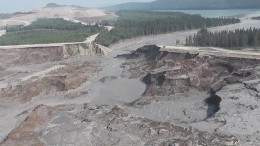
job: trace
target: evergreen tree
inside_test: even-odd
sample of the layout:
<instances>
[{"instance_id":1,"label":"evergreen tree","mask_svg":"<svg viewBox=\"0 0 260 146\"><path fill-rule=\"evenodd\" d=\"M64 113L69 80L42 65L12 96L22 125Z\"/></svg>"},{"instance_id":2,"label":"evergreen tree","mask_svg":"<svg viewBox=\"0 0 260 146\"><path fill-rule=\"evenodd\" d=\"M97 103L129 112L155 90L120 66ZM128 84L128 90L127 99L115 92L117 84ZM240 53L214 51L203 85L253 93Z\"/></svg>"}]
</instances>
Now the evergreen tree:
<instances>
[{"instance_id":1,"label":"evergreen tree","mask_svg":"<svg viewBox=\"0 0 260 146\"><path fill-rule=\"evenodd\" d=\"M260 45L260 29L253 29L251 28L246 30L244 29L232 31L227 31L215 32L213 33L204 28L196 33L193 37L192 41L189 40L192 36L187 37L186 40L186 45L189 46L211 46L218 47L231 48L236 49L234 48L251 47L259 47Z\"/></svg>"},{"instance_id":2,"label":"evergreen tree","mask_svg":"<svg viewBox=\"0 0 260 146\"><path fill-rule=\"evenodd\" d=\"M208 27L238 23L241 21L239 19L229 18L204 18L199 15L191 15L183 13L177 12L157 12L135 11L119 11L118 13L119 17L118 20L109 23L114 24L114 28L110 32L106 31L101 32L96 41L101 44L107 46L118 41L122 39L127 39L139 36L150 35L160 34L170 32L178 31L182 30L195 29L203 27ZM107 24L108 22L106 21L100 23ZM190 42L191 40L193 38L190 38Z\"/></svg>"}]
</instances>

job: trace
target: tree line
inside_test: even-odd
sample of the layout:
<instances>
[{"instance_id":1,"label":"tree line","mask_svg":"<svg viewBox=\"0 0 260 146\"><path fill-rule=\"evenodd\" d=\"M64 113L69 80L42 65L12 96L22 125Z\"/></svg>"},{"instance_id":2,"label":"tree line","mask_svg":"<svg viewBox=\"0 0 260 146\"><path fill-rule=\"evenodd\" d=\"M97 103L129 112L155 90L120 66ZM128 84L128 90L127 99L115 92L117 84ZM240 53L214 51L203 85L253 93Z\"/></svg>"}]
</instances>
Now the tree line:
<instances>
[{"instance_id":1,"label":"tree line","mask_svg":"<svg viewBox=\"0 0 260 146\"><path fill-rule=\"evenodd\" d=\"M228 48L235 49L247 47L259 47L260 45L260 29L251 28L249 29L238 29L234 31L228 31L212 32L205 28L202 28L198 33L193 36L190 36L186 38L186 45L189 46L210 46Z\"/></svg>"},{"instance_id":2,"label":"tree line","mask_svg":"<svg viewBox=\"0 0 260 146\"><path fill-rule=\"evenodd\" d=\"M80 23L76 23L65 20L61 18L55 18L51 19L39 19L31 23L30 25L26 26L19 25L13 26L8 26L5 28L7 33L0 37L0 45L4 46L5 45L12 45L33 44L57 43L66 42L79 42L84 41L87 37L96 33L100 32L103 28L98 26L99 25L90 26L84 25Z\"/></svg>"},{"instance_id":3,"label":"tree line","mask_svg":"<svg viewBox=\"0 0 260 146\"><path fill-rule=\"evenodd\" d=\"M101 32L96 41L104 46L108 46L120 40L125 39L133 38L139 36L152 35L183 30L194 29L205 27L210 27L230 24L239 23L240 21L239 19L231 18L205 18L199 15L191 15L183 13L177 12L159 12L137 11L120 11L116 14L120 17L118 19L112 22L106 21L101 23L107 25L111 24L115 27L110 32L105 30Z\"/></svg>"},{"instance_id":4,"label":"tree line","mask_svg":"<svg viewBox=\"0 0 260 146\"><path fill-rule=\"evenodd\" d=\"M44 29L65 30L74 30L91 29L99 29L98 25L91 26L89 25L84 25L79 22L80 23L76 23L65 20L62 18L52 18L48 19L42 18L43 19L39 19L31 23L30 25L26 26L21 25L13 26L6 26L6 32L15 32L19 31L34 30Z\"/></svg>"}]
</instances>

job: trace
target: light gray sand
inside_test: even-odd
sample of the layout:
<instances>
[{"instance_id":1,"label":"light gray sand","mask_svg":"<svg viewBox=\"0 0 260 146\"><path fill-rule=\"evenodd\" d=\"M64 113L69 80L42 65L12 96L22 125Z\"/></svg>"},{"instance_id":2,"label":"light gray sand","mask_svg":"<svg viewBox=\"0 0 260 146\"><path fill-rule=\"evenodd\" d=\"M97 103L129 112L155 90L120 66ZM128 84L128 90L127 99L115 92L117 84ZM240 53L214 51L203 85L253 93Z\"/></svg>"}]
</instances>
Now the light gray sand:
<instances>
[{"instance_id":1,"label":"light gray sand","mask_svg":"<svg viewBox=\"0 0 260 146\"><path fill-rule=\"evenodd\" d=\"M146 106L142 109L137 109L128 107L124 107L124 103L133 101L141 96L141 95L145 89L145 85L138 79L130 79L122 78L121 76L123 69L119 67L125 60L114 58L118 55L126 53L144 45L151 44L165 45L169 46L174 45L177 39L184 41L186 36L194 34L198 30L190 30L192 31L174 32L174 33L151 36L142 37L134 39L126 40L111 46L112 52L105 56L88 58L86 61L93 61L100 62L99 66L103 69L101 72L95 75L87 82L77 89L68 92L70 93L87 91L88 95L83 95L76 98L69 99L65 97L65 94L52 95L48 95L48 97L41 98L37 98L28 103L23 104L19 103L14 103L10 105L2 105L0 108L0 139L2 139L12 130L17 126L18 126L24 117L20 119L15 117L23 111L32 109L34 107L40 104L44 104L52 106L64 104L90 103L93 104L103 104L120 105L137 115L161 122L166 122L177 123L178 118L182 118L179 112L183 110L184 105L182 106L183 103L192 104L197 104L186 101L182 101L182 105L175 102L167 102L163 101L151 104ZM260 21L245 20L240 24L236 24L225 27L212 28L212 30L218 30L240 28L254 26L260 27ZM241 121L246 120L250 120L249 124L253 124L252 129L247 129L247 135L256 132L257 127L259 130L259 123L254 124L251 122L258 119L258 112L253 116L246 112L239 115ZM205 130L212 130L214 126L212 123L204 122L199 122L192 125L193 126L201 129L205 128ZM242 130L240 125L238 128L227 125L219 129L219 131L225 131L227 127L230 131L230 133L234 133L241 134ZM192 120L198 119L198 120L202 119L205 112L202 110L190 116ZM238 123L238 125L243 124L235 119L236 115L226 118L231 123ZM118 78L109 80L104 83L100 82L101 78L114 76ZM199 101L204 97L205 93L198 93L196 97ZM225 110L224 107L222 112L228 112L229 108ZM195 111L194 107L186 110ZM226 104L230 104L233 102L228 100ZM203 106L198 103L198 107ZM225 94L221 92L220 94Z\"/></svg>"}]
</instances>

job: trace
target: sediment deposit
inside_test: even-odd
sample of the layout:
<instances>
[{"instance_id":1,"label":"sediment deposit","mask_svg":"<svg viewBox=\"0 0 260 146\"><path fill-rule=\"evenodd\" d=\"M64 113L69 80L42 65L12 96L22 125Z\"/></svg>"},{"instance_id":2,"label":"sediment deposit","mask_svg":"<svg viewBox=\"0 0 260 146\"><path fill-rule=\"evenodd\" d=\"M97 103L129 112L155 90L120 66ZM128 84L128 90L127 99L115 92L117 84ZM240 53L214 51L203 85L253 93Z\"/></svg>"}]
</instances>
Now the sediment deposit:
<instances>
[{"instance_id":1,"label":"sediment deposit","mask_svg":"<svg viewBox=\"0 0 260 146\"><path fill-rule=\"evenodd\" d=\"M219 48L199 48L174 46L177 39L184 40L186 36L194 34L197 30L191 30L163 35L149 36L125 41L111 46L112 50L90 42L78 43L31 45L0 47L0 100L0 145L16 146L23 145L35 146L54 145L149 145L159 146L178 145L182 146L191 145L221 145L225 146L238 145L260 145L259 124L259 89L260 85L259 76L260 69L259 64L259 56L257 52L230 51ZM242 27L245 22L251 22L251 20L245 20L240 24L231 25L226 28ZM155 43L162 46L151 45Z\"/></svg>"},{"instance_id":2,"label":"sediment deposit","mask_svg":"<svg viewBox=\"0 0 260 146\"><path fill-rule=\"evenodd\" d=\"M203 48L201 53L191 47L190 50L180 49L179 47L163 48L154 45L142 47L129 54L117 56L129 59L124 65L126 72L125 76L132 78L137 78L141 77L147 88L142 97L131 103L128 103L128 106L132 107L132 111L140 116L143 116L156 121L173 123L178 125L189 126L210 132L213 134L224 134L233 135L238 138L242 145L259 145L259 130L259 123L255 121L259 118L259 84L260 86L259 73L259 54L247 52L234 52L230 54L225 51L212 48L207 48L208 52ZM242 53L244 57L235 57L241 55ZM215 56L212 52L215 52Z\"/></svg>"}]
</instances>

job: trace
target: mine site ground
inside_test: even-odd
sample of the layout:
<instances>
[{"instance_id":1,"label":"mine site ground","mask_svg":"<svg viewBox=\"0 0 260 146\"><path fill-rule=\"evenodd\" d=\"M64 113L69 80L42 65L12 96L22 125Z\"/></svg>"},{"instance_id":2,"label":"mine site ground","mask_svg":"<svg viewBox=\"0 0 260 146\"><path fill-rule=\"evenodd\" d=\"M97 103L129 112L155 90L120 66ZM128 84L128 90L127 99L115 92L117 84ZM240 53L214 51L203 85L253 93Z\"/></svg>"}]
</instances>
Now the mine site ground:
<instances>
[{"instance_id":1,"label":"mine site ground","mask_svg":"<svg viewBox=\"0 0 260 146\"><path fill-rule=\"evenodd\" d=\"M91 53L85 56L80 54L66 58L58 49L52 52L42 49L42 47L56 48L64 44L33 45L0 47L0 84L2 95L8 95L0 101L0 139L3 145L16 145L18 141L21 145L26 143L26 139L15 135L20 132L19 128L25 121L30 121L29 117L33 115L39 105L54 107L62 106L62 110L54 111L58 113L54 117L48 126L50 130L46 130L52 135L43 134L42 139L49 145L61 144L63 142L67 142L73 145L82 142L76 138L77 134L66 135L67 140L56 135L67 132L60 129L50 128L62 124L64 129L80 130L65 123L78 123L77 116L69 118L65 116L64 110L73 113L78 112L79 105L100 106L100 111L97 107L93 109L89 108L89 111L105 112L112 109L108 109L101 106L117 106L124 110L128 111L131 116L146 118L152 121L159 122L168 122L174 125L196 128L211 133L215 132L230 135L234 135L240 139L242 145L260 145L259 123L260 113L259 108L251 112L246 109L243 111L234 106L230 106L235 100L225 99L226 95L236 93L228 93L229 89L234 88L244 90L238 92L244 105L252 103L258 107L260 107L259 99L252 98L254 93L250 93L239 84L227 86L222 90L217 93L224 96L220 111L215 118L204 120L207 115L206 106L203 101L209 95L205 92L199 92L196 90L190 90L186 95L175 95L182 100L175 100L171 99L154 101L139 108L127 104L138 100L142 96L146 89L146 85L141 81L141 77L133 78L129 78L131 73L121 65L127 61L116 56L126 54L145 45L156 45L161 47L161 51L184 53L191 52L199 53L203 52L206 55L217 55L223 57L238 57L260 59L260 54L249 49L237 51L233 51L217 48L199 48L176 46L176 41L180 40L183 45L187 36L195 34L198 30L188 30L179 32L141 37L125 40L110 46L111 52L106 52L106 55ZM232 30L251 27L260 28L260 21L243 19L241 23L211 28L210 31ZM140 140L132 134L126 137L131 137L131 141L124 140L120 145L129 144L135 145L144 144L144 141ZM88 143L94 145L101 141L92 134L93 139L87 139ZM100 128L95 123L89 124L90 131ZM122 133L114 131L115 137L126 139ZM86 43L92 43L97 34L87 39ZM38 123L31 124L27 127L22 128L34 129ZM102 130L97 130L96 134L102 137ZM102 143L113 144L110 140L104 141ZM83 132L86 137L91 137L91 132L87 134ZM189 113L190 118L187 117L183 111ZM58 83L60 80L64 80L65 84ZM223 121L228 122L223 127ZM97 124L100 121L96 119Z\"/></svg>"}]
</instances>

